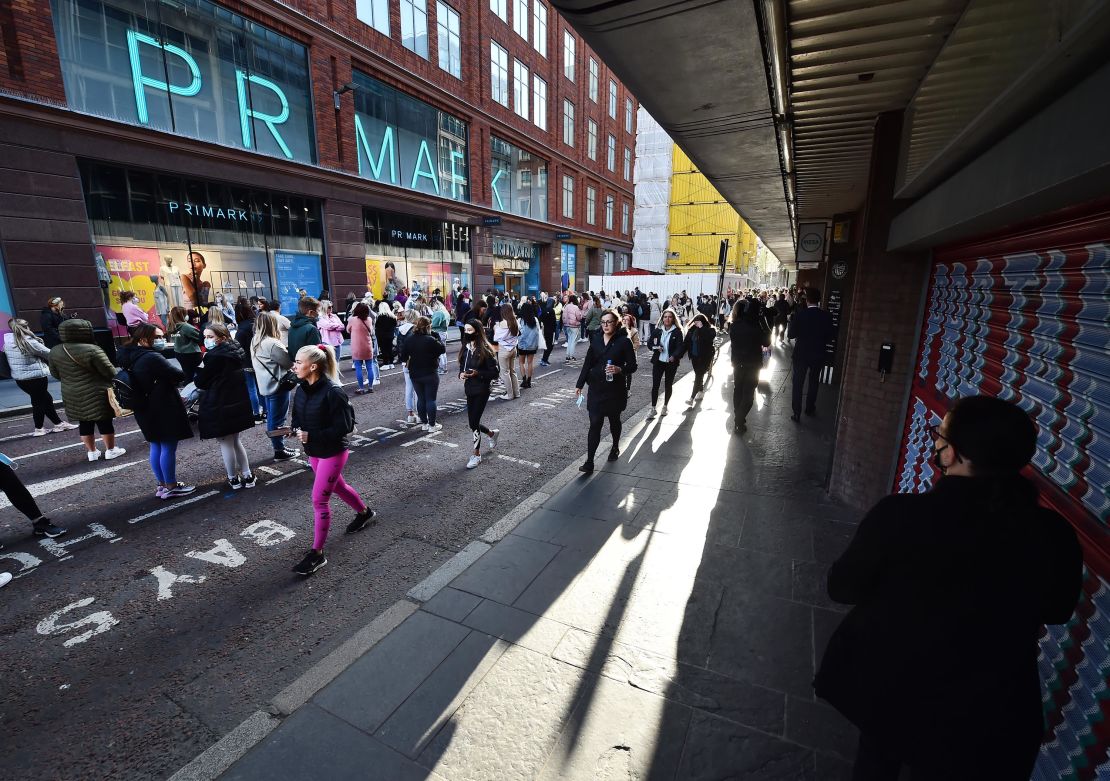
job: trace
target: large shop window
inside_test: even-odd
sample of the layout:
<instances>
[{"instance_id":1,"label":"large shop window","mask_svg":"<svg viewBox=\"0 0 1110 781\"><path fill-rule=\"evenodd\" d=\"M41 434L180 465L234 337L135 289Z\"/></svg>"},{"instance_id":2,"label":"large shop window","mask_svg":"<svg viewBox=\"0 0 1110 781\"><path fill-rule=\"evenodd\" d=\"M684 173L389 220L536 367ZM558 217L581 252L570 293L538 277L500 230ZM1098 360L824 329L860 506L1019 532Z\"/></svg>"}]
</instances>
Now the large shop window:
<instances>
[{"instance_id":1,"label":"large shop window","mask_svg":"<svg viewBox=\"0 0 1110 781\"><path fill-rule=\"evenodd\" d=\"M310 77L306 47L206 0L52 0L53 16L68 106L76 110L229 146L239 147L303 162L316 162Z\"/></svg>"},{"instance_id":2,"label":"large shop window","mask_svg":"<svg viewBox=\"0 0 1110 781\"><path fill-rule=\"evenodd\" d=\"M547 221L547 161L533 155L496 136L491 136L491 184L493 208L516 215Z\"/></svg>"},{"instance_id":3,"label":"large shop window","mask_svg":"<svg viewBox=\"0 0 1110 781\"><path fill-rule=\"evenodd\" d=\"M376 181L460 201L469 201L468 128L465 122L424 102L409 96L363 73L355 71L355 137L360 175Z\"/></svg>"},{"instance_id":4,"label":"large shop window","mask_svg":"<svg viewBox=\"0 0 1110 781\"><path fill-rule=\"evenodd\" d=\"M282 301L282 312L294 312L301 289L314 296L326 287L322 264L323 250L320 202L304 197L261 189L108 165L82 160L79 165L95 248L97 271L102 284L107 321L113 325L120 310L119 292L133 291L152 319L165 323L170 307L198 308L210 304L221 294L228 299L256 296ZM117 336L126 334L114 325Z\"/></svg>"},{"instance_id":5,"label":"large shop window","mask_svg":"<svg viewBox=\"0 0 1110 781\"><path fill-rule=\"evenodd\" d=\"M376 299L395 300L399 297L416 294L431 295L437 290L449 307L453 305L453 295L456 288L470 285L470 229L466 225L403 214L364 209L366 288Z\"/></svg>"}]
</instances>

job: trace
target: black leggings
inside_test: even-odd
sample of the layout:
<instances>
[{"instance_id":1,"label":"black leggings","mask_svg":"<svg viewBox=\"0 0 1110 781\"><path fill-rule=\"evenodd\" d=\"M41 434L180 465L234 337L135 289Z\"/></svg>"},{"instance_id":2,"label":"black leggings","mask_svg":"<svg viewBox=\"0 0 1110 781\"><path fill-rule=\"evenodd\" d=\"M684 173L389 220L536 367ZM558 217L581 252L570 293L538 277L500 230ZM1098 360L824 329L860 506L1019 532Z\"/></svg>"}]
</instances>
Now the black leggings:
<instances>
[{"instance_id":1,"label":"black leggings","mask_svg":"<svg viewBox=\"0 0 1110 781\"><path fill-rule=\"evenodd\" d=\"M185 376L185 384L192 382L196 371L203 359L203 355L199 352L194 353L174 353Z\"/></svg>"},{"instance_id":2,"label":"black leggings","mask_svg":"<svg viewBox=\"0 0 1110 781\"><path fill-rule=\"evenodd\" d=\"M42 517L42 513L34 499L12 468L5 464L0 464L0 488L7 497L13 506L30 520L34 521Z\"/></svg>"},{"instance_id":3,"label":"black leggings","mask_svg":"<svg viewBox=\"0 0 1110 781\"><path fill-rule=\"evenodd\" d=\"M622 429L621 415L619 411L606 414L602 412L590 411L589 416L590 423L588 433L587 444L588 450L587 461L592 463L600 442L603 423L608 418L613 448L618 448Z\"/></svg>"},{"instance_id":4,"label":"black leggings","mask_svg":"<svg viewBox=\"0 0 1110 781\"><path fill-rule=\"evenodd\" d=\"M36 429L41 429L47 417L56 425L62 423L55 410L54 401L48 389L48 379L44 377L25 380L16 380L16 386L29 395L31 400L34 425Z\"/></svg>"},{"instance_id":5,"label":"black leggings","mask_svg":"<svg viewBox=\"0 0 1110 781\"><path fill-rule=\"evenodd\" d=\"M691 396L692 399L697 393L704 391L704 381L709 369L709 364L702 366L694 364L693 368L695 375Z\"/></svg>"},{"instance_id":6,"label":"black leggings","mask_svg":"<svg viewBox=\"0 0 1110 781\"><path fill-rule=\"evenodd\" d=\"M545 340L547 345L541 358L544 363L548 362L551 353L555 346L555 323L544 323L543 327Z\"/></svg>"},{"instance_id":7,"label":"black leggings","mask_svg":"<svg viewBox=\"0 0 1110 781\"><path fill-rule=\"evenodd\" d=\"M101 435L111 435L115 434L113 422L111 418L103 420L95 421L79 421L78 431L80 436L92 436L94 433L94 425Z\"/></svg>"},{"instance_id":8,"label":"black leggings","mask_svg":"<svg viewBox=\"0 0 1110 781\"><path fill-rule=\"evenodd\" d=\"M653 362L652 367L652 386L651 399L653 408L657 404L661 380L665 377L665 386L664 405L668 405L672 394L674 379L679 365L677 361L665 363Z\"/></svg>"},{"instance_id":9,"label":"black leggings","mask_svg":"<svg viewBox=\"0 0 1110 781\"><path fill-rule=\"evenodd\" d=\"M756 363L734 363L733 406L736 424L742 423L753 406L755 393L759 380L759 375L762 365L761 360Z\"/></svg>"},{"instance_id":10,"label":"black leggings","mask_svg":"<svg viewBox=\"0 0 1110 781\"><path fill-rule=\"evenodd\" d=\"M467 395L468 424L472 431L474 451L478 453L481 439L481 434L492 435L492 431L480 422L490 396L489 391L478 395Z\"/></svg>"}]
</instances>

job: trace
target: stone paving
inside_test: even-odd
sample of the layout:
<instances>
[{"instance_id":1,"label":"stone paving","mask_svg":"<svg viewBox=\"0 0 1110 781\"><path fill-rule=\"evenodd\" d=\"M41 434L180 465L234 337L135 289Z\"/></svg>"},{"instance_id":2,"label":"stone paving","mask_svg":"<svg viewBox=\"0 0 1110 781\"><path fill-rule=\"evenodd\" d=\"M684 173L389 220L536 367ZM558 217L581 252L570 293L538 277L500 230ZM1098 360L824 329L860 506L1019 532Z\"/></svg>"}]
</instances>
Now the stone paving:
<instances>
[{"instance_id":1,"label":"stone paving","mask_svg":"<svg viewBox=\"0 0 1110 781\"><path fill-rule=\"evenodd\" d=\"M824 388L817 417L790 422L788 370L777 350L744 437L731 435L729 366L721 360L716 381L694 411L685 407L693 377L678 382L670 414L650 422L633 415L619 461L588 477L576 477L296 711L225 773L224 779L447 779L451 781L493 781L497 779L848 779L856 738L852 727L811 693L815 663L843 612L824 595L825 568L846 545L859 515L828 501L821 488L828 464L834 393Z\"/></svg>"}]
</instances>

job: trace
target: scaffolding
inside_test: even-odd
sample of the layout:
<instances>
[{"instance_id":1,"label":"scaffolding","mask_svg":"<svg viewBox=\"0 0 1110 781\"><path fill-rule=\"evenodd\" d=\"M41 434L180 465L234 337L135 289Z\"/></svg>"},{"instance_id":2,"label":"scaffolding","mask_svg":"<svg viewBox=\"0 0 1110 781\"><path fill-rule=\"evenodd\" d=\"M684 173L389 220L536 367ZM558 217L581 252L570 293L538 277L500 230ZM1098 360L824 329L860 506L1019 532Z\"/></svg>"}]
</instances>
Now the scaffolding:
<instances>
[{"instance_id":1,"label":"scaffolding","mask_svg":"<svg viewBox=\"0 0 1110 781\"><path fill-rule=\"evenodd\" d=\"M637 268L658 273L666 272L669 240L670 199L673 141L644 108L640 107L638 112L634 193L635 197L633 265Z\"/></svg>"}]
</instances>

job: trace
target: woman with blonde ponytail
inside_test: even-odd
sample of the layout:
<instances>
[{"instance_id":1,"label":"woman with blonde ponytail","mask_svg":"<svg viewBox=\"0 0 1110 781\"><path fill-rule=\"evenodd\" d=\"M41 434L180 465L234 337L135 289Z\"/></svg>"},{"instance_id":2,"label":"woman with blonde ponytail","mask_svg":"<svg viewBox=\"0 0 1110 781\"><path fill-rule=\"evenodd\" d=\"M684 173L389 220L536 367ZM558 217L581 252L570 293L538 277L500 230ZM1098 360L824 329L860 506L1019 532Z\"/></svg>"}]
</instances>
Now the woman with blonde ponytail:
<instances>
[{"instance_id":1,"label":"woman with blonde ponytail","mask_svg":"<svg viewBox=\"0 0 1110 781\"><path fill-rule=\"evenodd\" d=\"M359 493L345 482L342 471L349 457L348 435L352 433L355 425L354 411L346 394L339 384L339 373L334 349L328 344L305 345L298 350L292 367L302 384L294 396L292 422L315 474L312 495L314 514L314 545L293 571L301 575L311 575L328 562L322 551L331 523L330 499L335 494L357 512L346 529L347 533L358 532L375 522L376 513L366 505Z\"/></svg>"}]
</instances>

